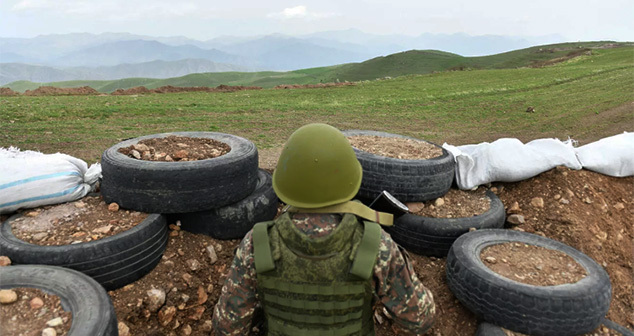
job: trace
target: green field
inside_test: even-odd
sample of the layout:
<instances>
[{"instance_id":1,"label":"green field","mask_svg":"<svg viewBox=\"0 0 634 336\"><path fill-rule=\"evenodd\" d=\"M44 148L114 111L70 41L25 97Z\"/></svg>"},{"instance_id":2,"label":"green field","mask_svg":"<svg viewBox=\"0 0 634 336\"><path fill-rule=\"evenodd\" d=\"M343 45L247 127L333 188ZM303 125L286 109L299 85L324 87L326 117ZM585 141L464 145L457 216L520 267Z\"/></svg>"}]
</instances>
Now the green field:
<instances>
[{"instance_id":1,"label":"green field","mask_svg":"<svg viewBox=\"0 0 634 336\"><path fill-rule=\"evenodd\" d=\"M156 133L174 131L216 131L239 135L254 141L260 150L280 146L294 129L309 122L326 122L342 129L371 129L404 134L440 143L446 142L456 145L494 140L503 137L517 137L524 141L545 137L574 138L584 143L627 130L634 131L634 46L608 49L593 49L590 55L584 55L542 68L478 69L471 67L469 71L449 71L420 75L410 75L376 81L362 81L350 86L313 89L255 90L226 93L188 93L127 96L32 96L0 97L0 147L16 146L23 149L68 153L91 162L98 160L103 150L123 139ZM535 107L535 113L525 113L528 106Z\"/></svg>"},{"instance_id":2,"label":"green field","mask_svg":"<svg viewBox=\"0 0 634 336\"><path fill-rule=\"evenodd\" d=\"M150 89L168 85L183 87L203 86L214 87L221 84L230 85L259 86L265 88L270 88L282 84L310 84L370 80L407 75L422 74L451 70L496 69L511 69L534 65L539 63L572 55L582 54L591 48L595 48L611 44L631 47L631 43L595 42L581 42L579 43L567 43L533 47L489 56L473 57L465 57L455 54L433 50L413 50L376 58L360 63L354 63L284 72L244 72L198 73L175 78L162 79L142 78L131 78L104 81L88 80L41 83L22 81L10 83L5 86L19 92L36 89L40 86L52 86L65 88L89 86L100 92L110 93L116 90L140 86L144 86Z\"/></svg>"}]
</instances>

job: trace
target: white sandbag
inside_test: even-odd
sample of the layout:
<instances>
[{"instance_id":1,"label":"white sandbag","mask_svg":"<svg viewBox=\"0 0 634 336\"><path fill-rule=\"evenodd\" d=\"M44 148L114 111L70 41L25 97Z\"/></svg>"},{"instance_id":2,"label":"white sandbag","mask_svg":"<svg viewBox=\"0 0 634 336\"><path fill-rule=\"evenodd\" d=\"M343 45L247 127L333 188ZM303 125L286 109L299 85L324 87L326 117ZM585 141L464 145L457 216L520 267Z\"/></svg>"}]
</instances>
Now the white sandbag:
<instances>
[{"instance_id":1,"label":"white sandbag","mask_svg":"<svg viewBox=\"0 0 634 336\"><path fill-rule=\"evenodd\" d=\"M624 133L602 139L575 149L576 154L583 168L607 175L617 177L634 176L634 133L623 132Z\"/></svg>"},{"instance_id":2,"label":"white sandbag","mask_svg":"<svg viewBox=\"0 0 634 336\"><path fill-rule=\"evenodd\" d=\"M503 138L490 143L486 142L474 145L452 146L445 143L442 147L453 153L456 163L456 181L459 188L465 190L472 189L480 185L496 181L507 182L514 182L529 178L560 165L577 170L582 168L576 157L571 140L564 142L557 139L540 139L524 144L519 140L514 138Z\"/></svg>"},{"instance_id":3,"label":"white sandbag","mask_svg":"<svg viewBox=\"0 0 634 336\"><path fill-rule=\"evenodd\" d=\"M21 208L29 208L72 201L82 198L94 189L98 180L101 176L101 167L99 163L94 163L89 169L83 160L64 154L47 154L31 151L20 151L16 148L11 147L7 149L0 147L0 214L9 213Z\"/></svg>"}]
</instances>

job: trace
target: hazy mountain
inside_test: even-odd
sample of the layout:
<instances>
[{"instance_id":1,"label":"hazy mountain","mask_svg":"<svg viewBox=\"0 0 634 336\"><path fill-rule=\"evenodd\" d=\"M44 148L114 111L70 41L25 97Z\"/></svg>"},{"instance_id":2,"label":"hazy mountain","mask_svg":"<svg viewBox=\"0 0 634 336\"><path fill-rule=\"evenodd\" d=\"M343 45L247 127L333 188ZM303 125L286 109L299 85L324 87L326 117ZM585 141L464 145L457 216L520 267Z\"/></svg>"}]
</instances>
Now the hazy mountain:
<instances>
[{"instance_id":1,"label":"hazy mountain","mask_svg":"<svg viewBox=\"0 0 634 336\"><path fill-rule=\"evenodd\" d=\"M73 80L110 80L134 77L153 78L165 78L178 77L194 73L241 71L249 71L249 68L222 63L218 63L201 59L187 59L175 61L153 61L135 64L122 64L114 66L94 67L79 67L61 68L14 63L0 63L0 85L20 80L26 80L34 82L53 82Z\"/></svg>"},{"instance_id":2,"label":"hazy mountain","mask_svg":"<svg viewBox=\"0 0 634 336\"><path fill-rule=\"evenodd\" d=\"M126 63L136 63L147 62L156 60L173 61L192 58L199 59L205 59L217 62L240 64L245 65L249 63L246 59L225 53L216 49L206 50L192 45L170 46L156 41L136 40L129 41L121 41L103 44L74 52L51 61L54 65L69 66L111 66Z\"/></svg>"},{"instance_id":3,"label":"hazy mountain","mask_svg":"<svg viewBox=\"0 0 634 336\"><path fill-rule=\"evenodd\" d=\"M181 36L157 37L124 33L108 33L98 34L80 33L43 35L32 38L0 38L0 63L18 63L53 67L54 71L47 68L17 68L3 65L3 73L12 72L4 77L29 76L21 79L50 78L102 79L138 76L151 77L167 77L190 71L213 71L209 65L194 65L186 69L181 63L174 69L161 63L148 63L156 61L171 62L189 59L205 60L216 63L223 63L231 69L250 70L293 70L357 62L409 50L435 49L458 54L464 56L489 55L534 46L564 41L562 36L520 37L489 35L483 36L472 36L465 34L421 34L417 36L369 34L356 29L338 31L330 31L292 37L280 34L261 36L223 36L204 41L196 40ZM145 63L157 69L139 70L138 63ZM87 66L91 69L66 69ZM96 67L106 67L97 72Z\"/></svg>"}]
</instances>

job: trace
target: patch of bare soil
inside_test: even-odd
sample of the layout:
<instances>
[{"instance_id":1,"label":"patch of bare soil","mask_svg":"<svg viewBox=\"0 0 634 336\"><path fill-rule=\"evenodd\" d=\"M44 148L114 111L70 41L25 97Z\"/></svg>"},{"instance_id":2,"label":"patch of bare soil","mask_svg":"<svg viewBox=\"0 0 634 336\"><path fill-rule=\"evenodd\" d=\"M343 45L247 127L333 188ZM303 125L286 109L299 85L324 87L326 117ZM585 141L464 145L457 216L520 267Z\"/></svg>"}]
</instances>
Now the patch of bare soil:
<instances>
[{"instance_id":1,"label":"patch of bare soil","mask_svg":"<svg viewBox=\"0 0 634 336\"><path fill-rule=\"evenodd\" d=\"M203 235L199 235L180 230L179 226L172 224L170 228L170 235L166 250L161 260L155 269L138 281L109 293L112 299L119 323L130 329L130 335L138 336L161 335L210 335L213 308L218 299L234 255L234 251L239 244L239 240L222 241Z\"/></svg>"},{"instance_id":2,"label":"patch of bare soil","mask_svg":"<svg viewBox=\"0 0 634 336\"><path fill-rule=\"evenodd\" d=\"M136 144L128 147L118 148L119 152L132 158L149 161L164 161L168 162L179 161L194 161L215 158L228 153L232 148L225 143L208 138L185 137L172 135L164 138L156 138L141 140Z\"/></svg>"},{"instance_id":3,"label":"patch of bare soil","mask_svg":"<svg viewBox=\"0 0 634 336\"><path fill-rule=\"evenodd\" d=\"M476 216L484 213L490 209L490 199L485 195L486 188L481 187L474 191L467 191L455 189L451 189L442 197L437 199L424 202L410 202L406 204L410 209L410 212L416 215L427 217L440 218L460 218Z\"/></svg>"},{"instance_id":4,"label":"patch of bare soil","mask_svg":"<svg viewBox=\"0 0 634 336\"><path fill-rule=\"evenodd\" d=\"M19 287L8 290L0 290L0 297L0 331L2 335L25 336L56 335L62 336L67 335L72 323L72 313L63 310L59 296L48 294L38 289L32 288Z\"/></svg>"},{"instance_id":5,"label":"patch of bare soil","mask_svg":"<svg viewBox=\"0 0 634 336\"><path fill-rule=\"evenodd\" d=\"M9 88L5 87L0 87L0 96L14 96L18 95L18 93Z\"/></svg>"},{"instance_id":6,"label":"patch of bare soil","mask_svg":"<svg viewBox=\"0 0 634 336\"><path fill-rule=\"evenodd\" d=\"M509 242L490 246L482 251L480 256L485 265L493 271L509 279L526 284L538 286L551 286L565 284L575 283L584 278L587 274L584 268L568 255L562 252L538 246L526 244L518 242Z\"/></svg>"},{"instance_id":7,"label":"patch of bare soil","mask_svg":"<svg viewBox=\"0 0 634 336\"><path fill-rule=\"evenodd\" d=\"M351 86L355 85L355 83L345 81L347 82L331 83L308 84L284 84L275 86L274 89L291 89L312 88L324 88L344 86Z\"/></svg>"},{"instance_id":8,"label":"patch of bare soil","mask_svg":"<svg viewBox=\"0 0 634 336\"><path fill-rule=\"evenodd\" d=\"M534 68L539 68L548 66L564 62L577 57L585 55L589 56L593 55L591 49L587 48L582 49L574 50L565 55L565 56L547 60L543 61L534 61L528 66Z\"/></svg>"},{"instance_id":9,"label":"patch of bare soil","mask_svg":"<svg viewBox=\"0 0 634 336\"><path fill-rule=\"evenodd\" d=\"M44 246L52 246L67 245L93 241L118 234L134 227L140 223L146 218L147 214L132 211L122 210L114 203L109 205L104 202L101 196L88 196L76 202L44 207L34 211L26 211L23 216L12 221L12 232L17 238L29 243Z\"/></svg>"},{"instance_id":10,"label":"patch of bare soil","mask_svg":"<svg viewBox=\"0 0 634 336\"><path fill-rule=\"evenodd\" d=\"M22 95L31 96L39 96L62 95L96 95L100 94L99 92L89 86L85 86L77 88L61 88L49 86L43 86L33 90L26 90Z\"/></svg>"},{"instance_id":11,"label":"patch of bare soil","mask_svg":"<svg viewBox=\"0 0 634 336\"><path fill-rule=\"evenodd\" d=\"M439 147L424 141L402 138L375 136L363 136L349 136L347 137L353 147L363 151L387 157L400 159L415 160L419 160L430 159L442 155L442 149Z\"/></svg>"}]
</instances>

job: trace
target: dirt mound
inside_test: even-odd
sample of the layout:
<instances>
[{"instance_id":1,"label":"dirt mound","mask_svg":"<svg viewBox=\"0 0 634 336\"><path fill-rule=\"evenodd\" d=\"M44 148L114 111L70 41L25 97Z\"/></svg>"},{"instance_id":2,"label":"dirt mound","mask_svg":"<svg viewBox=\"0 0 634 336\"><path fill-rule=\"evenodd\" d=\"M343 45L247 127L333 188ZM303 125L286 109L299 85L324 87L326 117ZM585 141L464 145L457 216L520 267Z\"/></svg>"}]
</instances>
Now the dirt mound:
<instances>
[{"instance_id":1,"label":"dirt mound","mask_svg":"<svg viewBox=\"0 0 634 336\"><path fill-rule=\"evenodd\" d=\"M286 84L275 86L274 89L289 89L310 88L323 88L332 87L345 86L349 86L356 85L352 82L349 82L345 81L347 82L335 83L328 83L310 84L306 84L302 85L298 84Z\"/></svg>"},{"instance_id":2,"label":"dirt mound","mask_svg":"<svg viewBox=\"0 0 634 336\"><path fill-rule=\"evenodd\" d=\"M259 90L263 88L255 86L231 86L222 84L216 87L179 87L168 85L153 89L148 89L143 86L126 89L118 89L110 94L115 95L123 95L146 94L157 93L161 94L166 93L195 92L232 92L246 90Z\"/></svg>"},{"instance_id":3,"label":"dirt mound","mask_svg":"<svg viewBox=\"0 0 634 336\"><path fill-rule=\"evenodd\" d=\"M97 95L100 93L89 86L85 86L77 88L61 88L49 86L43 86L33 90L28 90L24 92L24 95L31 96L40 96L63 95Z\"/></svg>"},{"instance_id":4,"label":"dirt mound","mask_svg":"<svg viewBox=\"0 0 634 336\"><path fill-rule=\"evenodd\" d=\"M18 95L18 93L9 88L4 87L0 87L0 96L14 96Z\"/></svg>"},{"instance_id":5,"label":"dirt mound","mask_svg":"<svg viewBox=\"0 0 634 336\"><path fill-rule=\"evenodd\" d=\"M113 95L127 95L144 94L148 94L152 92L143 86L138 86L140 87L135 87L127 89L118 89L110 94Z\"/></svg>"}]
</instances>

